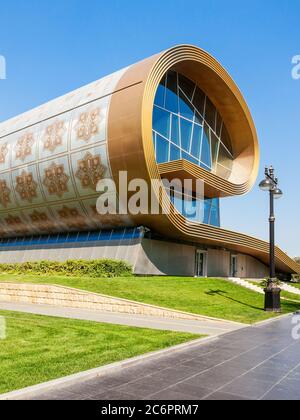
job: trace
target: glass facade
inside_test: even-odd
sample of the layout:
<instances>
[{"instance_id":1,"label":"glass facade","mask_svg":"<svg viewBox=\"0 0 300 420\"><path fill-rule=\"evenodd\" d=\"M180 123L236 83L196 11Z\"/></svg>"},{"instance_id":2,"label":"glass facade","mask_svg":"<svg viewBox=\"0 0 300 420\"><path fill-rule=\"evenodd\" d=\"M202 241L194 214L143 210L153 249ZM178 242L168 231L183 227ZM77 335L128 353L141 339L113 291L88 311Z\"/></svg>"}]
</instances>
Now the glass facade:
<instances>
[{"instance_id":1,"label":"glass facade","mask_svg":"<svg viewBox=\"0 0 300 420\"><path fill-rule=\"evenodd\" d=\"M197 85L182 75L170 70L159 85L155 99L153 114L153 140L155 148L157 163L163 163L181 159L185 159L197 165L226 179L230 176L233 162L233 153L229 134L219 113L211 101Z\"/></svg>"},{"instance_id":2,"label":"glass facade","mask_svg":"<svg viewBox=\"0 0 300 420\"><path fill-rule=\"evenodd\" d=\"M164 163L181 159L185 159L223 178L228 179L231 173L233 161L233 154L230 137L221 116L212 102L204 92L193 82L177 72L169 71L163 79L158 87L155 99L153 113L153 139L157 163ZM199 200L192 196L186 197L178 191L167 191L175 207L186 219L216 226L220 226L220 207L218 198Z\"/></svg>"},{"instance_id":3,"label":"glass facade","mask_svg":"<svg viewBox=\"0 0 300 420\"><path fill-rule=\"evenodd\" d=\"M215 226L220 228L220 211L219 200L218 198L210 199L207 198L203 200L197 199L192 193L188 194L185 194L181 191L165 188L169 196L171 201L178 212L182 214L187 220L194 222L198 222Z\"/></svg>"},{"instance_id":4,"label":"glass facade","mask_svg":"<svg viewBox=\"0 0 300 420\"><path fill-rule=\"evenodd\" d=\"M101 230L86 232L81 232L63 233L28 237L6 238L0 239L0 248L15 247L34 247L43 245L48 246L74 244L87 244L92 242L115 241L128 241L140 238L143 234L141 228L125 228L123 229Z\"/></svg>"}]
</instances>

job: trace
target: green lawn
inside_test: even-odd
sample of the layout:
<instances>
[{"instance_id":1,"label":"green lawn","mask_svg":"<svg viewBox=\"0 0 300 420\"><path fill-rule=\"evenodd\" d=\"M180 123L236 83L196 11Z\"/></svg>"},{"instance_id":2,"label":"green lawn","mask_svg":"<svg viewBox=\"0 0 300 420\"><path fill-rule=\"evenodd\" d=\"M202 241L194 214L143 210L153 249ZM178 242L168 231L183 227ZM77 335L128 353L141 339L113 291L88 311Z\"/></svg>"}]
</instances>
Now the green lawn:
<instances>
[{"instance_id":1,"label":"green lawn","mask_svg":"<svg viewBox=\"0 0 300 420\"><path fill-rule=\"evenodd\" d=\"M281 293L281 297L286 299L296 301L300 303L300 295L295 294L293 293L287 292L282 290Z\"/></svg>"},{"instance_id":2,"label":"green lawn","mask_svg":"<svg viewBox=\"0 0 300 420\"><path fill-rule=\"evenodd\" d=\"M281 297L288 300L295 301L299 302L300 304L300 295L299 295L282 290L281 293ZM262 288L263 290L264 286L262 284L256 281L248 281L251 283L257 286ZM294 284L290 284L293 286L294 286Z\"/></svg>"},{"instance_id":3,"label":"green lawn","mask_svg":"<svg viewBox=\"0 0 300 420\"><path fill-rule=\"evenodd\" d=\"M3 393L100 366L189 341L201 337L197 335L136 328L82 321L54 318L4 311L0 311L0 316L5 317L7 325L7 339L0 341L0 393Z\"/></svg>"},{"instance_id":4,"label":"green lawn","mask_svg":"<svg viewBox=\"0 0 300 420\"><path fill-rule=\"evenodd\" d=\"M170 277L131 277L107 279L66 277L60 276L46 276L0 275L0 281L13 281L46 284L57 284L128 299L174 309L225 319L246 323L252 323L270 318L277 315L265 313L263 309L264 305L264 296L224 280L216 279L205 279ZM283 313L293 312L300 309L300 303L282 301Z\"/></svg>"}]
</instances>

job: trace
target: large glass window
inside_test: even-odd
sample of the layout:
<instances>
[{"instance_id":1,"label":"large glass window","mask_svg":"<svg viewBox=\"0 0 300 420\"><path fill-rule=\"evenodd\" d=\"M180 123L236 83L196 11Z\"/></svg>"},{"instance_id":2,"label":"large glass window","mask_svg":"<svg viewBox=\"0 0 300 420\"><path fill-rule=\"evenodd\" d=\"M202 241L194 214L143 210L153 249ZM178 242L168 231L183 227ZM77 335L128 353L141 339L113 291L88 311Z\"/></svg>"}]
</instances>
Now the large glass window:
<instances>
[{"instance_id":1,"label":"large glass window","mask_svg":"<svg viewBox=\"0 0 300 420\"><path fill-rule=\"evenodd\" d=\"M184 76L170 70L160 83L155 99L153 117L153 124L154 140L157 162L162 163L175 160L185 159L198 165L207 170L227 179L231 174L233 158L232 149L229 133L219 113L213 103L196 84ZM168 148L166 142L169 143Z\"/></svg>"},{"instance_id":2,"label":"large glass window","mask_svg":"<svg viewBox=\"0 0 300 420\"><path fill-rule=\"evenodd\" d=\"M195 197L196 196L192 193L187 194L177 188L179 187L174 188L174 186L166 189L171 201L178 212L182 214L186 219L192 222L196 222L204 224L209 224L220 228L220 207L218 198L213 199L205 198L201 200Z\"/></svg>"},{"instance_id":3,"label":"large glass window","mask_svg":"<svg viewBox=\"0 0 300 420\"><path fill-rule=\"evenodd\" d=\"M173 71L169 71L162 81L157 91L154 107L153 118L153 140L155 147L157 163L162 163L184 159L220 176L227 179L231 173L233 159L232 150L229 134L221 117L213 103L197 85L185 77ZM220 227L220 212L219 199L204 198L201 200L195 197L192 192L188 196L183 194L182 191L167 191L176 209L188 220Z\"/></svg>"},{"instance_id":4,"label":"large glass window","mask_svg":"<svg viewBox=\"0 0 300 420\"><path fill-rule=\"evenodd\" d=\"M207 125L205 124L203 137L202 140L201 163L202 162L207 168L211 169L211 148L210 131Z\"/></svg>"},{"instance_id":5,"label":"large glass window","mask_svg":"<svg viewBox=\"0 0 300 420\"><path fill-rule=\"evenodd\" d=\"M170 145L168 141L160 135L156 134L156 140L157 158L157 162L159 163L163 163L169 160L169 149Z\"/></svg>"}]
</instances>

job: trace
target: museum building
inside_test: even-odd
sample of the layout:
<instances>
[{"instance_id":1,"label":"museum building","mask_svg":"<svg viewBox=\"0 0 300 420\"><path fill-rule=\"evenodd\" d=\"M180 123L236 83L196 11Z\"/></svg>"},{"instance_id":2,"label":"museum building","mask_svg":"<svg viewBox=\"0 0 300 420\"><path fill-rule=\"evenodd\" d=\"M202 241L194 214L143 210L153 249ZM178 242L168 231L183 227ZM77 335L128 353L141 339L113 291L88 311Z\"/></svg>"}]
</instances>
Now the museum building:
<instances>
[{"instance_id":1,"label":"museum building","mask_svg":"<svg viewBox=\"0 0 300 420\"><path fill-rule=\"evenodd\" d=\"M266 241L221 228L221 211L222 198L246 194L255 184L259 166L259 146L255 126L244 98L227 71L208 53L194 46L180 45L158 54L14 118L0 124L0 262L109 258L129 261L137 274L160 274L190 276L251 277L260 278L268 275L269 247ZM141 179L146 181L161 210L160 214L114 214L100 215L97 210L98 182L104 179L113 179L118 187L120 172L127 172L128 180ZM276 247L276 267L279 274L289 275L300 271L299 265L280 249ZM179 186L165 187L164 181L180 180L183 184L188 178L192 186L188 193ZM194 189L198 179L204 182L203 197L199 198ZM162 211L168 207L170 212Z\"/></svg>"}]
</instances>

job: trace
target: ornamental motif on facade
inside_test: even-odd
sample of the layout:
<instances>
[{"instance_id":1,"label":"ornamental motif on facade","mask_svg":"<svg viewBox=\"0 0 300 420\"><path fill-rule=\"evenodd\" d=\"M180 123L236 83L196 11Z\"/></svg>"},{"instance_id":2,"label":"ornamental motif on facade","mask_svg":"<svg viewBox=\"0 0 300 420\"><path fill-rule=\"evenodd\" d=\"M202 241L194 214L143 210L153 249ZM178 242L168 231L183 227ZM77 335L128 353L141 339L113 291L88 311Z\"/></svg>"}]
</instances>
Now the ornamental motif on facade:
<instances>
[{"instance_id":1,"label":"ornamental motif on facade","mask_svg":"<svg viewBox=\"0 0 300 420\"><path fill-rule=\"evenodd\" d=\"M9 216L5 218L5 221L14 234L18 234L25 235L28 233L28 229L27 225L23 222L19 216L7 215Z\"/></svg>"},{"instance_id":2,"label":"ornamental motif on facade","mask_svg":"<svg viewBox=\"0 0 300 420\"><path fill-rule=\"evenodd\" d=\"M16 191L19 195L21 199L22 200L27 201L31 203L35 197L36 198L38 196L37 193L38 184L34 181L33 174L25 171L22 171L21 175L17 176L16 179Z\"/></svg>"},{"instance_id":3,"label":"ornamental motif on facade","mask_svg":"<svg viewBox=\"0 0 300 420\"><path fill-rule=\"evenodd\" d=\"M43 185L47 188L49 195L56 195L61 198L64 194L68 192L68 182L70 178L65 172L63 164L58 164L52 163L46 170L45 168L45 173L43 181Z\"/></svg>"},{"instance_id":4,"label":"ornamental motif on facade","mask_svg":"<svg viewBox=\"0 0 300 420\"><path fill-rule=\"evenodd\" d=\"M0 164L5 164L6 162L6 158L8 154L8 144L6 143L0 146Z\"/></svg>"},{"instance_id":5,"label":"ornamental motif on facade","mask_svg":"<svg viewBox=\"0 0 300 420\"><path fill-rule=\"evenodd\" d=\"M53 223L45 212L39 212L35 210L30 216L29 215L31 221L35 228L42 231L47 231L53 228Z\"/></svg>"},{"instance_id":6,"label":"ornamental motif on facade","mask_svg":"<svg viewBox=\"0 0 300 420\"><path fill-rule=\"evenodd\" d=\"M76 177L80 180L83 188L90 188L96 190L97 185L100 180L103 179L106 169L106 167L102 164L100 155L93 155L88 152L82 160L78 161L78 168L76 173Z\"/></svg>"},{"instance_id":7,"label":"ornamental motif on facade","mask_svg":"<svg viewBox=\"0 0 300 420\"><path fill-rule=\"evenodd\" d=\"M96 205L92 205L91 208L93 216L101 226L107 229L111 227L125 227L126 225L124 218L117 214L116 215L110 214L102 215L98 213Z\"/></svg>"},{"instance_id":8,"label":"ornamental motif on facade","mask_svg":"<svg viewBox=\"0 0 300 420\"><path fill-rule=\"evenodd\" d=\"M77 123L76 127L76 131L78 140L82 140L86 142L90 141L90 139L98 134L99 132L100 109L98 108L94 110L89 112L85 112L81 114L80 114L78 123Z\"/></svg>"},{"instance_id":9,"label":"ornamental motif on facade","mask_svg":"<svg viewBox=\"0 0 300 420\"><path fill-rule=\"evenodd\" d=\"M47 127L45 131L45 134L43 139L44 149L53 152L55 151L57 147L61 146L63 143L63 137L65 129L65 122L63 121L57 121Z\"/></svg>"},{"instance_id":10,"label":"ornamental motif on facade","mask_svg":"<svg viewBox=\"0 0 300 420\"><path fill-rule=\"evenodd\" d=\"M2 206L6 208L11 201L10 198L11 191L7 184L6 180L0 180L0 202Z\"/></svg>"},{"instance_id":11,"label":"ornamental motif on facade","mask_svg":"<svg viewBox=\"0 0 300 420\"><path fill-rule=\"evenodd\" d=\"M17 141L16 148L16 159L23 161L27 158L27 157L32 155L32 149L34 142L34 137L32 133L28 133L24 135Z\"/></svg>"},{"instance_id":12,"label":"ornamental motif on facade","mask_svg":"<svg viewBox=\"0 0 300 420\"><path fill-rule=\"evenodd\" d=\"M88 226L86 222L86 218L81 214L77 208L72 208L65 206L60 210L58 210L58 214L60 219L69 229L73 230L77 230L86 229Z\"/></svg>"}]
</instances>

